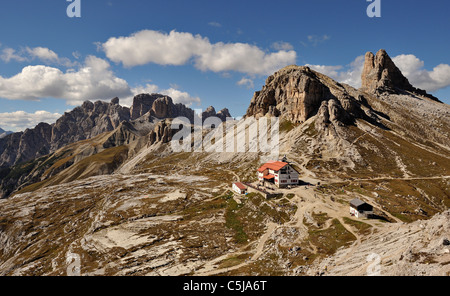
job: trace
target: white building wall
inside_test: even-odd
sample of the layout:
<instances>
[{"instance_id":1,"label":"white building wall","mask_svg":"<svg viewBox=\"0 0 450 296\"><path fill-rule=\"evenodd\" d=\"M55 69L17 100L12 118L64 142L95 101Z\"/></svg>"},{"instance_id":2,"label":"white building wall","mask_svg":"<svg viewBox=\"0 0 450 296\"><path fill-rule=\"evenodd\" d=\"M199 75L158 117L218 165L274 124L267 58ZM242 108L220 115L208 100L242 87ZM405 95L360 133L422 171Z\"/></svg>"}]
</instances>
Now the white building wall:
<instances>
[{"instance_id":1,"label":"white building wall","mask_svg":"<svg viewBox=\"0 0 450 296\"><path fill-rule=\"evenodd\" d=\"M298 184L299 175L292 167L288 166L285 174L282 174L280 170L279 179L279 183L282 186L294 185Z\"/></svg>"},{"instance_id":2,"label":"white building wall","mask_svg":"<svg viewBox=\"0 0 450 296\"><path fill-rule=\"evenodd\" d=\"M242 191L239 187L238 188L236 184L233 184L232 188L234 189L232 190L239 194L243 194L243 189Z\"/></svg>"},{"instance_id":3,"label":"white building wall","mask_svg":"<svg viewBox=\"0 0 450 296\"><path fill-rule=\"evenodd\" d=\"M350 207L350 214L356 217L357 218L359 218L359 214L360 214L357 210L352 207Z\"/></svg>"},{"instance_id":4,"label":"white building wall","mask_svg":"<svg viewBox=\"0 0 450 296\"><path fill-rule=\"evenodd\" d=\"M281 171L276 171L269 169L267 173L275 176L275 184L279 186L282 186L297 185L299 181L299 173L296 171L290 166L288 166L286 170L286 173L281 173ZM264 173L258 172L258 179L261 181L265 180L264 179Z\"/></svg>"}]
</instances>

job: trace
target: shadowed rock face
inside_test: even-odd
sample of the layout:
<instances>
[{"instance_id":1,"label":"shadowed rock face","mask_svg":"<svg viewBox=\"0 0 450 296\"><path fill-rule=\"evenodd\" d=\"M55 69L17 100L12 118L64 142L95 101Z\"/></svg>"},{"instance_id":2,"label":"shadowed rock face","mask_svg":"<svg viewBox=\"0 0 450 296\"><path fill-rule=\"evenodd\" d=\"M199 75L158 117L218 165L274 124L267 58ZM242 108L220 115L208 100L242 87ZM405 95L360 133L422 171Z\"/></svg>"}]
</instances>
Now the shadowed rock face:
<instances>
[{"instance_id":1,"label":"shadowed rock face","mask_svg":"<svg viewBox=\"0 0 450 296\"><path fill-rule=\"evenodd\" d=\"M318 78L315 72L306 67L296 67L292 66L283 69L268 78L265 85L261 91L256 92L247 111L246 116L264 116L268 115L277 117L281 115L285 116L295 122L305 122L320 106L322 101L333 98L330 91Z\"/></svg>"},{"instance_id":2,"label":"shadowed rock face","mask_svg":"<svg viewBox=\"0 0 450 296\"><path fill-rule=\"evenodd\" d=\"M432 95L426 93L426 91L413 87L408 80L402 73L392 60L385 50L381 49L375 55L371 52L366 52L364 66L361 78L362 80L362 85L361 89L364 91L375 94L390 93L400 93L405 91L424 96L436 101L440 101Z\"/></svg>"},{"instance_id":3,"label":"shadowed rock face","mask_svg":"<svg viewBox=\"0 0 450 296\"><path fill-rule=\"evenodd\" d=\"M307 67L293 66L289 66L277 72L266 80L266 84L261 91L256 92L246 113L246 117L253 116L257 117L266 116L282 117L292 122L300 123L304 122L316 114L323 115L324 121L334 120L343 123L349 123L353 117L360 117L364 113L361 111L362 95L355 90L351 93L347 88L326 76L314 71Z\"/></svg>"},{"instance_id":4,"label":"shadowed rock face","mask_svg":"<svg viewBox=\"0 0 450 296\"><path fill-rule=\"evenodd\" d=\"M160 121L150 133L148 136L148 143L151 145L158 142L165 143L166 143L170 142L177 131L171 129L171 124L170 120L166 119L161 121Z\"/></svg>"},{"instance_id":5,"label":"shadowed rock face","mask_svg":"<svg viewBox=\"0 0 450 296\"><path fill-rule=\"evenodd\" d=\"M99 101L94 103L87 101L70 112L67 112L52 125L41 123L33 129L27 129L26 131L12 134L0 139L0 167L6 167L31 160L51 153L68 144L94 137L102 133L113 130L118 127L121 122L130 119L130 112L129 108L120 106L118 98L114 98L111 103Z\"/></svg>"},{"instance_id":6,"label":"shadowed rock face","mask_svg":"<svg viewBox=\"0 0 450 296\"><path fill-rule=\"evenodd\" d=\"M194 116L194 111L182 104L174 104L172 98L164 95L158 94L141 94L134 97L133 104L130 110L130 119L134 120L148 113L151 117L155 117L159 119L182 117L186 117L192 121Z\"/></svg>"},{"instance_id":7,"label":"shadowed rock face","mask_svg":"<svg viewBox=\"0 0 450 296\"><path fill-rule=\"evenodd\" d=\"M174 104L170 97L159 94L141 94L134 97L132 108L122 107L118 98L113 98L110 103L101 101L93 102L87 101L70 112L67 112L52 125L42 123L32 129L28 129L24 132L10 134L0 139L0 167L8 167L44 156L57 150L69 144L95 137L103 133L125 127L120 123L129 122L145 116L151 121L180 117L187 117L192 123L196 112L182 104ZM213 107L211 116L216 116L225 121L227 117L231 117L227 109L216 113ZM113 143L120 142L126 132L112 141Z\"/></svg>"},{"instance_id":8,"label":"shadowed rock face","mask_svg":"<svg viewBox=\"0 0 450 296\"><path fill-rule=\"evenodd\" d=\"M98 153L102 150L132 144L132 151L139 150L141 146L169 142L177 130L171 130L171 119L178 117L185 117L194 122L195 111L182 104L174 104L170 97L157 94L142 94L135 97L131 108L122 107L118 98L112 99L110 103L101 101L93 102L87 101L70 112L65 113L54 125L42 123L33 128L23 132L15 133L0 139L0 198L6 197L23 185L41 181L40 177L46 169L53 165L53 161L62 157L68 158L65 153L76 155L76 160L72 158L59 167L62 170L85 158ZM231 117L229 111L225 109L217 113L214 108L210 107L205 114L218 117L225 121L227 117ZM100 138L78 151L74 150L67 145L78 142L73 147L78 147L84 143L79 141L92 139L99 136ZM102 134L112 132L106 138L102 138Z\"/></svg>"},{"instance_id":9,"label":"shadowed rock face","mask_svg":"<svg viewBox=\"0 0 450 296\"><path fill-rule=\"evenodd\" d=\"M52 125L42 123L32 129L28 129L24 132L15 133L6 136L0 139L0 167L7 167L34 159L51 153L68 144L92 138L105 132L112 131L119 127L122 122L126 122L140 117L145 114L150 112L150 116L161 119L182 116L193 119L194 111L181 104L173 104L172 99L169 97L157 94L142 94L135 97L131 109L120 105L118 98L112 99L110 103L101 101L93 102L87 101L70 112L67 112Z\"/></svg>"},{"instance_id":10,"label":"shadowed rock face","mask_svg":"<svg viewBox=\"0 0 450 296\"><path fill-rule=\"evenodd\" d=\"M209 106L201 115L202 115L202 119L204 122L207 118L212 117L216 117L220 119L222 121L226 121L227 119L232 117L228 109L227 108L220 110L222 111L217 112L213 106Z\"/></svg>"},{"instance_id":11,"label":"shadowed rock face","mask_svg":"<svg viewBox=\"0 0 450 296\"><path fill-rule=\"evenodd\" d=\"M161 98L165 96L155 94L149 95L151 94L141 94L134 97L132 106L131 107L130 112L131 120L134 120L142 116L151 110L154 102L159 98Z\"/></svg>"},{"instance_id":12,"label":"shadowed rock face","mask_svg":"<svg viewBox=\"0 0 450 296\"><path fill-rule=\"evenodd\" d=\"M406 90L412 90L413 86L409 83L408 79L404 76L388 55L385 50L381 49L376 55L370 52L366 53L364 67L362 75L362 89L372 93L399 89Z\"/></svg>"},{"instance_id":13,"label":"shadowed rock face","mask_svg":"<svg viewBox=\"0 0 450 296\"><path fill-rule=\"evenodd\" d=\"M302 123L318 113L324 122L331 121L343 123L351 123L357 118L369 120L361 108L362 104L369 109L365 97L368 93L376 96L384 93L391 94L398 94L407 93L428 98L435 101L439 100L423 91L412 86L408 80L394 63L385 50L381 50L375 55L369 52L365 55L365 63L362 75L362 86L361 91L339 83L324 75L314 71L308 67L294 66L285 67L268 78L261 91L255 92L245 117L258 116L282 117L294 123Z\"/></svg>"}]
</instances>

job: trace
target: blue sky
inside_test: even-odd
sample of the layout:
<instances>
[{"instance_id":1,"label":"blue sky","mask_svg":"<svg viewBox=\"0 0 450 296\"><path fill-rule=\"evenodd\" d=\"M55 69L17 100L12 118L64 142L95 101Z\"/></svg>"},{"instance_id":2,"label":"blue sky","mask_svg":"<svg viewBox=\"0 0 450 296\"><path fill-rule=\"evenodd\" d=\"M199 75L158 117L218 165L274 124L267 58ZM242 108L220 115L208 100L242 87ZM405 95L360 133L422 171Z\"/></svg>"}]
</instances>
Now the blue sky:
<instances>
[{"instance_id":1,"label":"blue sky","mask_svg":"<svg viewBox=\"0 0 450 296\"><path fill-rule=\"evenodd\" d=\"M189 104L193 108L206 108L212 104L217 110L228 107L234 117L244 114L255 91L260 90L267 76L282 67L291 64L308 65L335 79L358 87L363 55L368 51L377 52L381 47L386 50L414 85L426 89L448 104L450 100L450 19L448 15L450 5L449 1L381 0L381 18L369 18L365 10L370 3L365 0L305 0L251 1L194 0L190 1L81 0L81 18L69 18L65 10L70 3L63 0L5 0L0 3L0 125L3 129L17 131L32 127L40 121L54 122L58 116L87 100L108 100L119 95L123 104L130 104L132 96L138 92L161 92L172 96L175 101Z\"/></svg>"}]
</instances>

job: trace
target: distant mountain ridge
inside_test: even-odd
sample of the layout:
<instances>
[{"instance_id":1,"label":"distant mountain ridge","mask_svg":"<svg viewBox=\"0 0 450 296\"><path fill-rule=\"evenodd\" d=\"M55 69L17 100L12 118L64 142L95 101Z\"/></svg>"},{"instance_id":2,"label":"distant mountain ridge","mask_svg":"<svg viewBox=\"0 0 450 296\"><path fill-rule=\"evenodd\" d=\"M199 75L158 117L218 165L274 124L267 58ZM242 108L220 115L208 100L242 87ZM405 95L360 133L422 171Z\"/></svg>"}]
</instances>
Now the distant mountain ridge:
<instances>
[{"instance_id":1,"label":"distant mountain ridge","mask_svg":"<svg viewBox=\"0 0 450 296\"><path fill-rule=\"evenodd\" d=\"M135 96L131 108L121 106L117 97L108 102L100 101L94 102L86 101L80 106L65 114L57 120L55 124L40 123L35 128L7 135L0 139L0 167L8 167L47 155L68 144L92 138L106 132L112 131L119 127L120 123L138 119L143 116L158 119L175 118L181 116L186 117L192 121L196 112L182 104L174 104L172 98L159 94L141 94ZM209 116L219 116L223 120L231 116L226 108L216 113L213 107L209 107Z\"/></svg>"},{"instance_id":2,"label":"distant mountain ridge","mask_svg":"<svg viewBox=\"0 0 450 296\"><path fill-rule=\"evenodd\" d=\"M2 138L8 135L13 133L14 132L8 131L6 131L1 128L0 129L0 138Z\"/></svg>"},{"instance_id":3,"label":"distant mountain ridge","mask_svg":"<svg viewBox=\"0 0 450 296\"><path fill-rule=\"evenodd\" d=\"M0 275L66 275L68 252L78 254L83 260L83 275L186 275L190 276L329 275L367 275L368 255L379 253L383 274L420 275L449 274L450 149L450 106L439 102L411 85L390 59L384 50L376 56L368 52L360 90L305 67L288 66L269 76L263 88L254 95L245 118L228 123L214 130L204 130L201 137L191 139L191 149L206 144L223 144L223 135L234 134L243 142L248 140L239 136L239 125L245 128L249 117L279 117L279 152L210 152L189 153L175 151L170 142L176 130L171 128L171 119L158 117L181 115L189 118L193 113L163 96L147 95L136 97L131 109L121 109L117 98L109 103L87 103L61 121L75 141L77 135L91 138L66 145L48 155L6 168L0 168L0 198L11 198L0 201L2 212L0 216ZM264 163L284 156L300 174L303 185L281 190L279 197L268 199L254 192L242 198L230 192L232 182L257 183L257 169ZM357 219L349 214L349 202L355 198L368 203L374 208L374 219ZM48 125L40 125L28 135L30 141L47 135ZM222 116L227 110L217 112L211 107L202 114ZM100 126L116 129L95 136ZM249 127L248 142L258 137ZM76 126L77 118L83 118L84 126ZM130 118L114 125L119 116Z\"/></svg>"},{"instance_id":4,"label":"distant mountain ridge","mask_svg":"<svg viewBox=\"0 0 450 296\"><path fill-rule=\"evenodd\" d=\"M366 54L366 68L362 75L363 86L360 90L335 81L327 76L303 66L287 66L268 77L261 91L256 92L248 108L246 117L276 116L280 118L280 149L293 159L302 159L306 156L315 168L339 165L333 174L355 175L390 174L409 176L413 174L423 175L426 170L428 175L447 171L449 144L448 132L450 126L449 107L410 85L383 49L376 54L382 62L372 62L373 54ZM109 102L87 102L62 116L54 125L40 124L34 129L10 135L0 141L0 198L6 197L27 187L34 189L103 174L111 174L117 171L131 173L143 160L154 157L154 153L168 155L173 154L169 143L177 131L171 129L171 119L181 116L193 121L196 112L181 104L174 104L171 98L160 94L143 94L135 96L131 108L120 106L118 97ZM202 114L203 118L217 115L222 121L231 116L226 108L218 112L210 106ZM247 163L253 156L244 153L231 154L226 155L230 162L244 159ZM425 170L421 159L413 157L409 153L425 155L433 165ZM320 171L320 176L331 173ZM385 73L380 76L375 73Z\"/></svg>"}]
</instances>

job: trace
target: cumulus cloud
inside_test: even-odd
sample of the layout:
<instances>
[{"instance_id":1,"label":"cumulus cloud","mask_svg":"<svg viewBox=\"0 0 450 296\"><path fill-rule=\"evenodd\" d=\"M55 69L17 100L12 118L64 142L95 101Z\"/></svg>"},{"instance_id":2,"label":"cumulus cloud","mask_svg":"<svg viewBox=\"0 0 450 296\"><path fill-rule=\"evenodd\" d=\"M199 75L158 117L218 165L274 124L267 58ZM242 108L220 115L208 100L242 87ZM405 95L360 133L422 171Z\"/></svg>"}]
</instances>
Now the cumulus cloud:
<instances>
[{"instance_id":1,"label":"cumulus cloud","mask_svg":"<svg viewBox=\"0 0 450 296\"><path fill-rule=\"evenodd\" d=\"M340 65L311 65L307 64L310 68L328 76L337 81L341 83L348 84L356 88L361 87L361 76L364 65L364 56L359 56L349 64L344 66Z\"/></svg>"},{"instance_id":2,"label":"cumulus cloud","mask_svg":"<svg viewBox=\"0 0 450 296\"><path fill-rule=\"evenodd\" d=\"M268 53L256 46L244 43L225 43L221 42L213 44L206 38L195 34L172 31L168 34L151 30L144 30L127 37L113 37L101 45L108 58L114 62L121 63L126 67L130 67L152 63L162 65L184 65L193 60L195 68L205 71L221 72L234 71L249 74L267 75L287 65L295 63L297 55L295 51L291 50L281 50L272 53Z\"/></svg>"},{"instance_id":3,"label":"cumulus cloud","mask_svg":"<svg viewBox=\"0 0 450 296\"><path fill-rule=\"evenodd\" d=\"M295 63L296 59L296 52L283 50L272 53L267 53L256 46L243 43L234 43L226 44L221 42L211 46L196 59L195 64L197 68L204 71L209 70L214 72L233 71L250 74L263 75L268 75L273 73L283 67Z\"/></svg>"},{"instance_id":4,"label":"cumulus cloud","mask_svg":"<svg viewBox=\"0 0 450 296\"><path fill-rule=\"evenodd\" d=\"M163 65L183 65L193 56L195 52L203 52L209 45L209 41L201 36L188 33L183 33L172 31L168 34L163 33L151 30L144 30L127 37L110 38L106 43L101 45L107 56L111 60L115 62L121 62L124 66L129 67L151 63Z\"/></svg>"},{"instance_id":5,"label":"cumulus cloud","mask_svg":"<svg viewBox=\"0 0 450 296\"><path fill-rule=\"evenodd\" d=\"M5 48L2 51L1 55L0 53L0 59L7 63L14 60L14 61L21 62L27 61L27 58L25 57L21 54L16 52L17 51L11 48Z\"/></svg>"},{"instance_id":6,"label":"cumulus cloud","mask_svg":"<svg viewBox=\"0 0 450 296\"><path fill-rule=\"evenodd\" d=\"M127 96L131 94L130 89L126 81L115 76L110 67L109 63L102 59L92 56L88 56L83 65L78 71L70 70L63 72L59 69L41 65L24 67L21 72L12 77L6 78L0 76L0 97L12 100L38 100L41 98L51 98L66 99L70 105L77 105L86 100L106 99L117 96Z\"/></svg>"},{"instance_id":7,"label":"cumulus cloud","mask_svg":"<svg viewBox=\"0 0 450 296\"><path fill-rule=\"evenodd\" d=\"M403 54L392 58L394 62L402 72L408 79L413 86L432 92L445 88L450 86L450 65L446 64L441 64L433 68L433 70L429 71L424 68L425 63L412 54L407 55Z\"/></svg>"},{"instance_id":8,"label":"cumulus cloud","mask_svg":"<svg viewBox=\"0 0 450 296\"><path fill-rule=\"evenodd\" d=\"M198 97L194 97L189 94L189 93L181 91L177 89L172 88L168 88L170 89L162 90L161 93L169 96L173 99L174 103L181 103L190 106L195 103L197 105L201 103L201 99Z\"/></svg>"},{"instance_id":9,"label":"cumulus cloud","mask_svg":"<svg viewBox=\"0 0 450 296\"><path fill-rule=\"evenodd\" d=\"M289 43L288 42L278 41L279 42L274 42L271 47L276 50L284 50L289 51L294 49L294 47Z\"/></svg>"},{"instance_id":10,"label":"cumulus cloud","mask_svg":"<svg viewBox=\"0 0 450 296\"><path fill-rule=\"evenodd\" d=\"M22 111L15 111L17 112L5 113L0 113L0 126L9 130L17 132L25 130L25 129L34 127L40 123L43 122L50 124L54 123L59 118L62 116L61 114L44 111L37 111L34 113L29 113Z\"/></svg>"},{"instance_id":11,"label":"cumulus cloud","mask_svg":"<svg viewBox=\"0 0 450 296\"><path fill-rule=\"evenodd\" d=\"M57 61L59 58L57 54L53 51L47 48L40 47L32 48L27 47L26 50L31 56L36 57L42 60L51 61Z\"/></svg>"},{"instance_id":12,"label":"cumulus cloud","mask_svg":"<svg viewBox=\"0 0 450 296\"><path fill-rule=\"evenodd\" d=\"M26 47L24 51L30 56L31 60L38 59L43 62L47 64L55 64L62 65L68 67L72 67L76 65L78 64L76 62L72 62L70 59L66 58L60 57L53 51L47 48L42 47L38 47L32 48Z\"/></svg>"},{"instance_id":13,"label":"cumulus cloud","mask_svg":"<svg viewBox=\"0 0 450 296\"><path fill-rule=\"evenodd\" d=\"M21 62L29 62L37 59L41 61L46 64L56 64L68 67L72 67L78 64L67 58L60 57L53 51L48 48L42 47L36 47L32 48L28 47L24 47L17 51L11 48L4 48L1 52L0 57L4 62L8 63L12 61Z\"/></svg>"},{"instance_id":14,"label":"cumulus cloud","mask_svg":"<svg viewBox=\"0 0 450 296\"><path fill-rule=\"evenodd\" d=\"M254 88L254 81L251 79L243 77L240 81L237 82L237 85L241 86L245 86L246 88L250 89Z\"/></svg>"}]
</instances>

